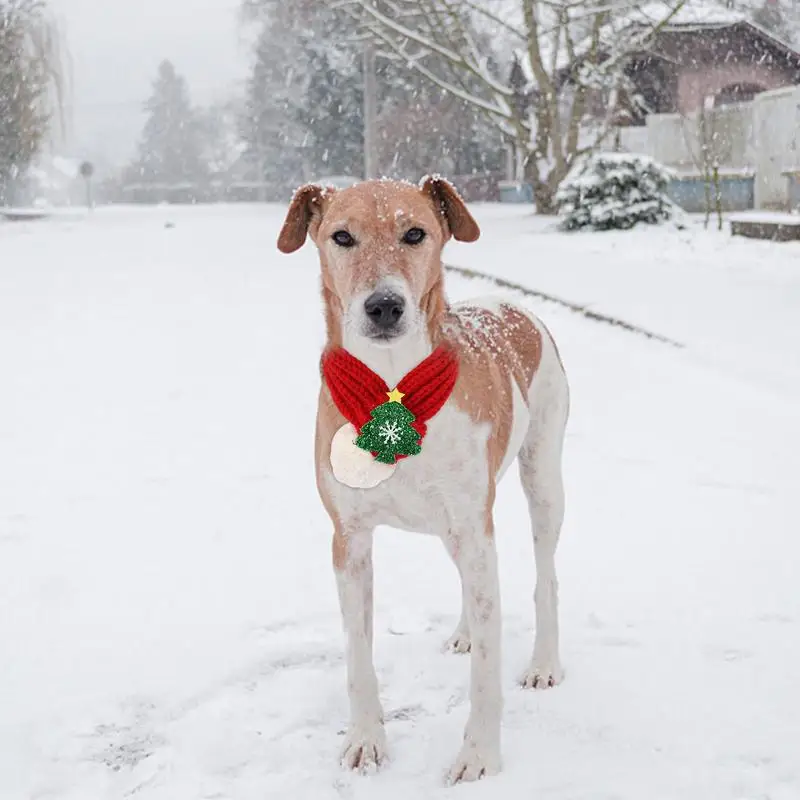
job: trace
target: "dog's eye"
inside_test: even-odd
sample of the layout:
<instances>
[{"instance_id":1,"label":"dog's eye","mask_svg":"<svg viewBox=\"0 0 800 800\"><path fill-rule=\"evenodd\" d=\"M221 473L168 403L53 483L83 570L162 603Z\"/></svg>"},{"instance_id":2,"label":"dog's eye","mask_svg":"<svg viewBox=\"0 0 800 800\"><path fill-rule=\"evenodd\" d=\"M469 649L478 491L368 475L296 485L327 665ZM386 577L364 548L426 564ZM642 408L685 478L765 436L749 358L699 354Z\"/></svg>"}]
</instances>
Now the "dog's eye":
<instances>
[{"instance_id":1,"label":"dog's eye","mask_svg":"<svg viewBox=\"0 0 800 800\"><path fill-rule=\"evenodd\" d=\"M354 237L346 231L342 230L335 231L332 236L333 241L339 246L347 248L353 247L356 243Z\"/></svg>"},{"instance_id":2,"label":"dog's eye","mask_svg":"<svg viewBox=\"0 0 800 800\"><path fill-rule=\"evenodd\" d=\"M410 245L416 245L421 243L426 236L426 232L422 228L415 227L407 231L403 237L403 242Z\"/></svg>"}]
</instances>

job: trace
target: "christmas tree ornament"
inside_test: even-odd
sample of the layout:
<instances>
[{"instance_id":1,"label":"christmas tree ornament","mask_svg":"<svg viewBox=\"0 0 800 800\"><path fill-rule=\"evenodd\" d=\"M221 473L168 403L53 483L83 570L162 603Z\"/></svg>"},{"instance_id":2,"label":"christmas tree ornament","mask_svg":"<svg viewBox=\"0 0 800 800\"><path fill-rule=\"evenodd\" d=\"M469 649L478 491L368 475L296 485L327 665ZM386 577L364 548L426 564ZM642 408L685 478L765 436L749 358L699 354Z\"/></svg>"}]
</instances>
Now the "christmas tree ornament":
<instances>
[{"instance_id":1,"label":"christmas tree ornament","mask_svg":"<svg viewBox=\"0 0 800 800\"><path fill-rule=\"evenodd\" d=\"M458 375L457 355L445 347L439 347L401 380L391 391L382 378L346 350L339 348L327 352L322 359L322 372L325 383L337 408L349 423L338 430L331 445L331 464L336 480L354 488L370 488L389 478L398 460L419 454L427 431L427 422L439 412L451 394Z\"/></svg>"},{"instance_id":2,"label":"christmas tree ornament","mask_svg":"<svg viewBox=\"0 0 800 800\"><path fill-rule=\"evenodd\" d=\"M387 393L391 400L374 408L371 413L372 419L363 426L355 443L360 448L375 455L375 461L386 464L394 464L398 455L415 455L420 452L419 435L412 426L416 418L402 403L401 399L392 399L392 396L401 398L405 395L395 390Z\"/></svg>"}]
</instances>

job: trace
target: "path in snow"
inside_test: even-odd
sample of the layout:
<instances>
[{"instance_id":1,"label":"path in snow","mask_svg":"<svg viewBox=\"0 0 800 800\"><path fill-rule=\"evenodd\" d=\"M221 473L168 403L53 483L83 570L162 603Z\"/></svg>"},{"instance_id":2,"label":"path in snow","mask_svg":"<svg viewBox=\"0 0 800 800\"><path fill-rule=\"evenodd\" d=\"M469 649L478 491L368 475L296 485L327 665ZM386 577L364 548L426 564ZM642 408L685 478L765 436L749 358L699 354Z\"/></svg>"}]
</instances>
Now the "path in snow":
<instances>
[{"instance_id":1,"label":"path in snow","mask_svg":"<svg viewBox=\"0 0 800 800\"><path fill-rule=\"evenodd\" d=\"M309 798L440 797L443 773L457 750L467 710L468 660L438 652L457 619L459 593L455 572L437 541L381 530L376 551L376 657L394 762L377 777L344 775L334 763L347 717L341 635L329 557L329 526L315 493L311 455L322 328L314 253L310 247L290 259L274 251L281 208L101 210L92 219L0 227L0 797L5 798ZM464 797L720 800L797 798L800 691L792 673L800 655L796 486L800 433L796 409L798 393L795 250L686 234L566 237L541 231L514 210L483 208L484 238L473 248L453 247L448 258L612 313L687 344L679 351L535 302L558 340L572 383L573 409L566 449L568 512L559 556L565 684L549 693L528 693L514 687L532 645L532 549L523 499L514 473L500 487L497 518L504 605L505 771L498 779L452 790ZM450 276L452 299L494 289Z\"/></svg>"}]
</instances>

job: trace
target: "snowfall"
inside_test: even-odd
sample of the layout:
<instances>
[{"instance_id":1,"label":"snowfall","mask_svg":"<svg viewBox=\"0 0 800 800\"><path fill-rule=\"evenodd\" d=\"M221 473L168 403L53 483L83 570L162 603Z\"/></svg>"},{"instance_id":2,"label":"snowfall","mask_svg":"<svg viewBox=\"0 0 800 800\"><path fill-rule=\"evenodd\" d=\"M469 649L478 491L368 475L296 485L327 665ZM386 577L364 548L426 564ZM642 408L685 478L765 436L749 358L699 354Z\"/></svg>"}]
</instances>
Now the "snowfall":
<instances>
[{"instance_id":1,"label":"snowfall","mask_svg":"<svg viewBox=\"0 0 800 800\"><path fill-rule=\"evenodd\" d=\"M457 573L437 540L381 528L376 543L376 659L392 761L376 775L346 774L337 763L348 714L342 632L330 559L331 527L316 494L312 456L320 347L324 336L315 249L283 257L274 246L284 209L277 206L116 209L0 225L0 794L1 800L184 800L506 798L561 800L798 800L800 794L800 250L797 245L736 239L692 221L686 231L668 227L619 233L562 234L524 207L477 205L481 241L447 246L447 263L490 273L659 334L672 344L589 318L552 301L521 298L544 318L560 345L573 393L565 455L567 512L558 559L565 682L546 692L525 691L515 683L532 650L534 562L526 507L514 469L500 485L496 513L503 604L504 772L482 782L445 789L444 773L457 753L468 708L468 657L441 652L460 614ZM448 275L450 299L503 292L489 281Z\"/></svg>"}]
</instances>

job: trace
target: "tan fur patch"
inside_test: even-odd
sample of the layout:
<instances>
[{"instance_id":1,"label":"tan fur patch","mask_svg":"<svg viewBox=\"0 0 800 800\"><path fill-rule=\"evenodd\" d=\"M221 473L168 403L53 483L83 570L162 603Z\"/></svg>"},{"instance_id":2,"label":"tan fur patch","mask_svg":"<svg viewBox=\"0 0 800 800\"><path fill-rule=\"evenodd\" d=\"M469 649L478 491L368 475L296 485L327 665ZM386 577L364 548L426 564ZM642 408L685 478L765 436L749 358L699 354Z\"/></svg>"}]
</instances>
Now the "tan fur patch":
<instances>
[{"instance_id":1,"label":"tan fur patch","mask_svg":"<svg viewBox=\"0 0 800 800\"><path fill-rule=\"evenodd\" d=\"M503 304L495 311L476 306L463 306L447 315L444 326L444 338L457 349L460 359L460 375L453 394L454 402L477 423L489 423L492 428L488 448L489 471L492 478L497 474L504 459L510 438L513 419L513 398L511 381L515 380L526 403L531 382L541 360L541 333L529 317L512 306Z\"/></svg>"}]
</instances>

